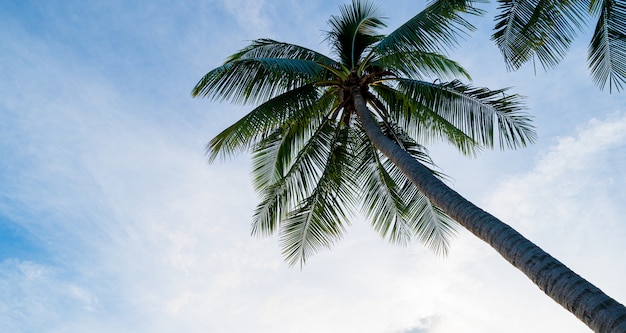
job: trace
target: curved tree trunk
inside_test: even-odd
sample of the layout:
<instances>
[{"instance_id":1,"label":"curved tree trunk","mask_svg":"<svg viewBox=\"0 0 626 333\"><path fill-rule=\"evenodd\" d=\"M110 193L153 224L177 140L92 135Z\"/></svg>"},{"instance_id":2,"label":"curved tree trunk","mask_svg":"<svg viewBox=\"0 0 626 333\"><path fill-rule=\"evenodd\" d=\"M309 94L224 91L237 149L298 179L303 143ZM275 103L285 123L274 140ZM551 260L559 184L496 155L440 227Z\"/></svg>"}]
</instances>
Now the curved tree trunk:
<instances>
[{"instance_id":1,"label":"curved tree trunk","mask_svg":"<svg viewBox=\"0 0 626 333\"><path fill-rule=\"evenodd\" d=\"M367 107L358 87L352 89L357 116L360 120L364 130L374 146L395 164L418 188L436 206L440 208L456 221L475 235L493 247L499 254L529 277L539 288L596 332L626 333L626 307L607 295L598 288L578 275L506 224L468 201L437 178L425 167L383 134Z\"/></svg>"}]
</instances>

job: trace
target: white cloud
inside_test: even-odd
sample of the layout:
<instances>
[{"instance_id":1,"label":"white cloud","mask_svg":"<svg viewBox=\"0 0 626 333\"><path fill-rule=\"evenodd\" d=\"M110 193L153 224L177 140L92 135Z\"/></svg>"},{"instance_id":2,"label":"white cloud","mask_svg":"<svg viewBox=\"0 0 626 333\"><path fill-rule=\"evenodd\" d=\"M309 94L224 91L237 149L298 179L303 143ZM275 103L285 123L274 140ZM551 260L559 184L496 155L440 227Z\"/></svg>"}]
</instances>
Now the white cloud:
<instances>
[{"instance_id":1,"label":"white cloud","mask_svg":"<svg viewBox=\"0 0 626 333\"><path fill-rule=\"evenodd\" d=\"M573 227L571 218L588 216L595 213L599 219L604 213L612 217L617 216L610 208L619 201L624 193L621 189L626 182L626 177L621 173L617 163L623 160L626 138L626 117L613 115L602 121L594 119L574 137L561 138L558 143L539 159L534 170L523 175L515 175L506 180L493 195L490 204L503 218L518 221L532 230L538 231L547 226L556 228ZM547 225L543 224L551 217L552 221ZM613 209L620 208L618 204Z\"/></svg>"},{"instance_id":2,"label":"white cloud","mask_svg":"<svg viewBox=\"0 0 626 333\"><path fill-rule=\"evenodd\" d=\"M230 13L237 21L241 29L249 32L253 32L259 35L259 37L269 35L270 31L270 21L263 9L267 8L265 1L235 0L224 0L224 5Z\"/></svg>"}]
</instances>

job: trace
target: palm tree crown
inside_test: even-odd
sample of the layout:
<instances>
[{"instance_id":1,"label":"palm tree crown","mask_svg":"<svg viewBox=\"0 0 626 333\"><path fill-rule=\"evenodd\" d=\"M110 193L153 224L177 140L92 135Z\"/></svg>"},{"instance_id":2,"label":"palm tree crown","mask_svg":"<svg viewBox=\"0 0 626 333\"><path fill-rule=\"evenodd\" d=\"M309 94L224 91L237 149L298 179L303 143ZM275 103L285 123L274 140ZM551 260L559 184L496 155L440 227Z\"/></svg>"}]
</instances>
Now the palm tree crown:
<instances>
[{"instance_id":1,"label":"palm tree crown","mask_svg":"<svg viewBox=\"0 0 626 333\"><path fill-rule=\"evenodd\" d=\"M326 38L334 55L330 57L300 46L268 39L259 39L228 58L224 64L205 75L194 88L192 95L256 106L249 113L212 139L206 149L211 160L245 150L252 151L254 185L261 198L253 217L252 230L253 235L268 235L278 231L284 257L291 264L303 264L310 255L340 239L354 207L358 204L377 232L393 243L406 244L415 236L437 253L445 253L455 223L425 196L389 158L376 149L364 131L355 101L362 98L384 135L439 177L424 145L436 140L444 140L454 145L462 154L471 155L484 148L518 148L534 141L535 133L519 95L505 95L505 89L493 90L467 85L456 78L471 78L462 67L437 51L454 45L457 36L472 27L458 13L480 13L462 1L437 1L387 36L380 34L386 23L372 3L353 0L351 4L341 7L340 15L331 17Z\"/></svg>"}]
</instances>

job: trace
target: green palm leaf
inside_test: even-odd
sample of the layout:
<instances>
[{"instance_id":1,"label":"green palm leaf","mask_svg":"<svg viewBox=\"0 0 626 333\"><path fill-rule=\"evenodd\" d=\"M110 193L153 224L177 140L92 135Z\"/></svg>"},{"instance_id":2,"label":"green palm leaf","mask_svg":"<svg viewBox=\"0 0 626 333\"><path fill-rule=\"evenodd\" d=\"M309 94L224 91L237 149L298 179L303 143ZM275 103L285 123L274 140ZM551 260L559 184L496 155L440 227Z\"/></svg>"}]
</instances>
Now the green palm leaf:
<instances>
[{"instance_id":1,"label":"green palm leaf","mask_svg":"<svg viewBox=\"0 0 626 333\"><path fill-rule=\"evenodd\" d=\"M262 201L257 207L252 226L252 234L271 234L281 220L285 218L287 213L293 210L302 202L311 196L320 177L329 153L327 147L331 139L333 128L329 120L325 120L311 133L305 133L308 129L290 127L285 130L281 130L259 143L253 155L253 175L255 186L262 196ZM294 144L293 139L298 136L305 136L305 143L300 150L295 150L296 156L291 153L290 148Z\"/></svg>"},{"instance_id":2,"label":"green palm leaf","mask_svg":"<svg viewBox=\"0 0 626 333\"><path fill-rule=\"evenodd\" d=\"M395 52L380 56L380 57L372 60L371 65L374 68L384 68L389 71L393 72L399 77L410 77L416 79L421 79L427 77L433 77L443 79L450 78L452 79L461 76L471 80L469 73L460 65L456 62L449 59L445 56L440 54L428 52Z\"/></svg>"},{"instance_id":3,"label":"green palm leaf","mask_svg":"<svg viewBox=\"0 0 626 333\"><path fill-rule=\"evenodd\" d=\"M285 125L288 119L303 117L300 121L305 121L315 119L315 112L304 112L315 108L316 103L318 103L319 95L318 89L311 84L299 88L291 90L264 103L254 109L235 123L214 137L207 146L207 151L209 155L209 160L212 161L219 156L224 157L230 156L240 151L248 149L253 145L261 138L268 135L277 128Z\"/></svg>"},{"instance_id":4,"label":"green palm leaf","mask_svg":"<svg viewBox=\"0 0 626 333\"><path fill-rule=\"evenodd\" d=\"M475 7L475 3L481 3L486 1L456 0L438 0L432 2L422 11L385 37L376 47L381 54L418 51L438 53L451 47L456 46L458 38L466 35L468 31L472 31L476 28L462 17L461 14L482 15L483 11Z\"/></svg>"},{"instance_id":5,"label":"green palm leaf","mask_svg":"<svg viewBox=\"0 0 626 333\"><path fill-rule=\"evenodd\" d=\"M504 95L506 89L493 90L467 85L455 80L448 83L438 84L430 84L422 81L398 79L398 90L402 92L414 100L419 101L430 109L434 111L482 146L490 148L494 147L495 141L499 142L500 148L516 148L525 146L535 141L536 135L528 115L521 111L523 107L521 95Z\"/></svg>"},{"instance_id":6,"label":"green palm leaf","mask_svg":"<svg viewBox=\"0 0 626 333\"><path fill-rule=\"evenodd\" d=\"M370 219L375 230L384 238L395 244L406 245L415 235L436 253L445 254L449 246L449 238L453 230L449 217L433 207L398 168L374 148L366 137L362 137L359 152L361 163L360 183L363 189L362 205L364 214ZM416 143L397 127L391 127L381 124L383 128L389 137L403 147L413 156L425 165L431 165L432 163L425 148Z\"/></svg>"},{"instance_id":7,"label":"green palm leaf","mask_svg":"<svg viewBox=\"0 0 626 333\"><path fill-rule=\"evenodd\" d=\"M327 32L327 39L330 43L334 51L340 58L342 63L350 68L355 68L357 63L361 58L364 52L373 44L380 40L383 37L374 32L385 25L381 17L377 14L375 6L369 2L361 2L357 0L353 0L351 6L347 5L340 7L340 16L332 16L328 23L331 25L331 30Z\"/></svg>"},{"instance_id":8,"label":"green palm leaf","mask_svg":"<svg viewBox=\"0 0 626 333\"><path fill-rule=\"evenodd\" d=\"M280 240L283 256L291 267L299 263L301 266L305 264L307 259L322 248L329 248L343 235L345 228L343 224L339 222L344 213L340 204L331 194L321 191L313 194L299 209L288 216L282 223Z\"/></svg>"},{"instance_id":9,"label":"green palm leaf","mask_svg":"<svg viewBox=\"0 0 626 333\"><path fill-rule=\"evenodd\" d=\"M286 126L278 128L272 134L267 136L257 144L252 157L253 161L253 169L252 174L255 187L261 196L261 202L257 207L253 218L252 229L252 235L268 235L274 232L280 221L286 218L286 214L311 195L324 165L326 148L329 143L332 128L330 119L322 115L328 112L334 100L334 95L326 94L313 105L302 110L300 114L294 113Z\"/></svg>"},{"instance_id":10,"label":"green palm leaf","mask_svg":"<svg viewBox=\"0 0 626 333\"><path fill-rule=\"evenodd\" d=\"M405 209L403 219L409 225L404 227L411 231L411 238L415 237L434 252L440 255L446 255L449 249L449 243L457 225L451 218L440 209L433 205L428 198L421 193L417 188L398 167L385 158L385 166L389 171L390 175L400 189L400 195L405 201ZM382 126L383 132L394 141L403 148L414 158L427 167L433 164L425 147L418 144L399 127L393 126ZM445 176L429 167L431 173L440 178Z\"/></svg>"},{"instance_id":11,"label":"green palm leaf","mask_svg":"<svg viewBox=\"0 0 626 333\"><path fill-rule=\"evenodd\" d=\"M614 88L619 92L626 82L626 5L623 1L605 0L604 1L594 0L592 3L593 12L600 14L589 48L589 63L594 81L602 89L608 82L610 91Z\"/></svg>"},{"instance_id":12,"label":"green palm leaf","mask_svg":"<svg viewBox=\"0 0 626 333\"><path fill-rule=\"evenodd\" d=\"M276 41L271 39L258 39L250 43L247 47L232 55L227 59L226 63L232 62L243 59L270 58L295 59L308 60L329 65L333 65L337 63L334 60L318 52L298 45Z\"/></svg>"},{"instance_id":13,"label":"green palm leaf","mask_svg":"<svg viewBox=\"0 0 626 333\"><path fill-rule=\"evenodd\" d=\"M360 158L360 184L363 189L362 194L362 210L367 218L371 220L374 228L384 238L395 244L407 245L411 238L411 230L408 223L404 218L407 208L398 186L385 167L378 151L374 149L370 141L363 135L361 135L360 146L357 151Z\"/></svg>"},{"instance_id":14,"label":"green palm leaf","mask_svg":"<svg viewBox=\"0 0 626 333\"><path fill-rule=\"evenodd\" d=\"M285 259L291 266L299 262L302 266L308 257L323 247L330 247L336 240L340 239L345 229L344 225L349 223L347 219L347 210L354 204L355 174L352 163L353 158L349 151L349 129L340 125L343 123L335 123L332 136L327 138L323 147L329 150L323 154L324 159L318 158L317 163L323 162L323 165L317 164L321 175L311 195L301 202L297 208L289 213L287 218L282 222L280 242Z\"/></svg>"},{"instance_id":15,"label":"green palm leaf","mask_svg":"<svg viewBox=\"0 0 626 333\"><path fill-rule=\"evenodd\" d=\"M386 102L390 111L390 115L395 123L399 124L409 132L409 134L423 144L428 144L440 140L448 142L458 148L460 152L466 155L474 155L480 151L482 147L479 143L449 120L445 118L425 103L425 99L428 98L429 94L424 94L415 99L407 95L402 91L383 85L372 87L377 92L378 96ZM427 88L433 86L429 83L424 83Z\"/></svg>"},{"instance_id":16,"label":"green palm leaf","mask_svg":"<svg viewBox=\"0 0 626 333\"><path fill-rule=\"evenodd\" d=\"M227 100L233 103L242 104L252 104L263 102L281 94L300 87L324 77L326 70L317 63L311 60L274 58L243 58L228 62L206 74L194 88L192 92L193 96L205 97L215 100L222 101Z\"/></svg>"},{"instance_id":17,"label":"green palm leaf","mask_svg":"<svg viewBox=\"0 0 626 333\"><path fill-rule=\"evenodd\" d=\"M438 255L447 255L450 245L450 239L455 233L455 229L458 224L440 209L432 204L429 199L415 188L411 182L407 181L403 195L414 198L408 205L408 210L411 214L408 219L411 223L410 227L416 237L425 245Z\"/></svg>"},{"instance_id":18,"label":"green palm leaf","mask_svg":"<svg viewBox=\"0 0 626 333\"><path fill-rule=\"evenodd\" d=\"M516 69L536 56L544 68L553 67L563 58L573 39L584 24L586 14L590 4L589 0L498 0L500 13L496 18L495 32L492 37L504 57L506 64L512 69Z\"/></svg>"},{"instance_id":19,"label":"green palm leaf","mask_svg":"<svg viewBox=\"0 0 626 333\"><path fill-rule=\"evenodd\" d=\"M260 191L265 187L271 185L288 174L297 172L301 174L307 170L318 170L321 166L320 162L323 158L317 158L318 166L314 167L301 168L301 163L308 164L317 162L314 160L309 160L316 150L321 150L328 140L324 133L328 130L331 119L325 117L330 111L336 97L331 94L326 94L313 104L292 114L290 119L286 120L284 125L276 129L275 132L261 140L255 147L253 157L253 179L256 190ZM298 185L306 191L308 183L303 181ZM314 173L310 172L305 179L315 179Z\"/></svg>"},{"instance_id":20,"label":"green palm leaf","mask_svg":"<svg viewBox=\"0 0 626 333\"><path fill-rule=\"evenodd\" d=\"M251 227L251 233L255 236L268 236L274 233L277 229L281 220L286 219L286 214L293 205L294 200L292 196L300 194L297 192L293 193L292 178L293 172L283 175L281 172L284 167L285 150L288 145L290 136L285 134L281 135L277 132L275 135L264 140L263 144L259 146L253 155L253 169L252 173L255 180L255 186L261 197L261 201L257 206L253 217L253 221Z\"/></svg>"}]
</instances>

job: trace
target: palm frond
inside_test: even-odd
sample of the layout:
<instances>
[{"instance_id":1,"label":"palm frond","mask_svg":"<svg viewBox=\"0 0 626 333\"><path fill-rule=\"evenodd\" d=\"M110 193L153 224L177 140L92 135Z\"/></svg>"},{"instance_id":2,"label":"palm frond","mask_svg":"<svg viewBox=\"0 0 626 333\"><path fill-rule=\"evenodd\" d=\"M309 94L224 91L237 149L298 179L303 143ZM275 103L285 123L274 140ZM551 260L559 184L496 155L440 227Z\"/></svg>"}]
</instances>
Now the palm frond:
<instances>
[{"instance_id":1,"label":"palm frond","mask_svg":"<svg viewBox=\"0 0 626 333\"><path fill-rule=\"evenodd\" d=\"M351 5L345 5L340 7L340 16L331 16L329 23L332 29L327 32L327 39L334 51L339 57L342 63L351 69L356 67L357 63L369 47L381 39L382 35L378 34L377 30L386 26L377 12L376 7L370 2L365 1L353 0Z\"/></svg>"},{"instance_id":2,"label":"palm frond","mask_svg":"<svg viewBox=\"0 0 626 333\"><path fill-rule=\"evenodd\" d=\"M276 129L274 133L265 137L255 145L253 157L253 182L257 191L261 191L264 187L270 186L279 179L295 172L302 173L309 169L314 170L318 169L323 158L319 157L309 160L316 155L315 150L324 150L324 146L328 144L330 127L329 123L330 119L327 115L331 112L336 101L336 95L327 93L310 106L301 109L291 114L281 127ZM317 167L311 168L302 168L302 162L305 165L318 163ZM306 179L314 179L314 172L308 172ZM303 181L299 186L306 188Z\"/></svg>"},{"instance_id":3,"label":"palm frond","mask_svg":"<svg viewBox=\"0 0 626 333\"><path fill-rule=\"evenodd\" d=\"M371 62L371 66L375 68L384 68L395 73L400 77L406 77L416 79L422 79L426 77L432 77L442 79L453 79L461 76L471 80L469 73L459 64L440 54L428 52L406 52L390 52L375 59Z\"/></svg>"},{"instance_id":4,"label":"palm frond","mask_svg":"<svg viewBox=\"0 0 626 333\"><path fill-rule=\"evenodd\" d=\"M450 239L455 233L455 228L458 224L440 209L432 204L428 198L420 192L415 187L412 183L407 182L403 196L414 198L410 202L407 209L411 214L407 219L412 222L410 226L415 236L425 245L437 254L445 256L448 252L450 245Z\"/></svg>"},{"instance_id":5,"label":"palm frond","mask_svg":"<svg viewBox=\"0 0 626 333\"><path fill-rule=\"evenodd\" d=\"M286 261L292 266L298 263L305 264L307 258L322 248L328 248L344 234L345 225L349 224L347 217L354 202L354 191L356 187L355 172L352 168L354 160L347 148L349 145L349 129L341 125L343 123L335 123L336 127L332 138L328 144L329 151L321 169L322 174L311 195L303 201L296 210L290 212L286 220L282 221L280 240L282 251Z\"/></svg>"},{"instance_id":6,"label":"palm frond","mask_svg":"<svg viewBox=\"0 0 626 333\"><path fill-rule=\"evenodd\" d=\"M614 88L619 92L626 83L626 23L626 2L613 0L593 0L591 5L594 13L599 13L599 18L589 48L589 54L588 59L593 79L602 90L608 82L610 91Z\"/></svg>"},{"instance_id":7,"label":"palm frond","mask_svg":"<svg viewBox=\"0 0 626 333\"><path fill-rule=\"evenodd\" d=\"M318 52L298 45L287 43L265 38L252 41L248 46L227 58L226 63L228 63L243 59L270 58L293 59L308 60L328 65L334 65L336 61Z\"/></svg>"},{"instance_id":8,"label":"palm frond","mask_svg":"<svg viewBox=\"0 0 626 333\"><path fill-rule=\"evenodd\" d=\"M438 254L445 254L449 247L449 238L453 234L455 225L450 218L435 207L431 205L429 201L394 164L378 152L367 138L362 138L359 154L361 162L360 184L362 189L362 208L365 214L372 222L373 227L382 237L395 244L404 245L408 244L413 237L417 237L422 243ZM397 126L391 126L381 123L385 135L404 148L421 163L428 167L432 162L425 148L414 141ZM436 172L432 171L438 176L443 176Z\"/></svg>"},{"instance_id":9,"label":"palm frond","mask_svg":"<svg viewBox=\"0 0 626 333\"><path fill-rule=\"evenodd\" d=\"M292 187L288 186L290 178L285 177L263 189L260 201L255 209L251 225L251 234L254 236L270 236L277 230L282 220L286 219L286 215L290 210L291 205L294 200L292 194Z\"/></svg>"},{"instance_id":10,"label":"palm frond","mask_svg":"<svg viewBox=\"0 0 626 333\"><path fill-rule=\"evenodd\" d=\"M462 14L477 15L482 15L484 11L475 7L475 3L482 3L486 1L458 0L437 0L432 2L422 11L384 38L376 47L379 53L383 54L416 51L437 53L457 45L458 38L465 36L469 32L475 30L474 26L461 16Z\"/></svg>"},{"instance_id":11,"label":"palm frond","mask_svg":"<svg viewBox=\"0 0 626 333\"><path fill-rule=\"evenodd\" d=\"M252 235L269 235L273 233L280 222L286 218L286 214L295 209L302 202L311 196L324 168L324 164L329 153L328 144L332 141L333 127L330 120L326 119L309 134L300 133L309 129L296 129L292 128L277 130L275 134L265 139L258 144L253 156L253 169L252 174L255 187L262 197L261 202L257 207L253 218L252 229ZM293 150L298 153L293 157L291 147L300 145L299 140L293 140L299 136L305 136L305 143L300 150Z\"/></svg>"},{"instance_id":12,"label":"palm frond","mask_svg":"<svg viewBox=\"0 0 626 333\"><path fill-rule=\"evenodd\" d=\"M427 197L422 193L418 189L400 169L389 160L385 160L385 165L391 176L400 187L400 194L406 203L406 210L404 216L404 220L409 222L409 228L418 240L438 255L447 255L450 239L454 233L457 223L440 209L433 205ZM381 128L384 134L400 146L438 178L444 178L445 175L433 169L434 165L425 147L419 144L412 138L398 125L382 123Z\"/></svg>"},{"instance_id":13,"label":"palm frond","mask_svg":"<svg viewBox=\"0 0 626 333\"><path fill-rule=\"evenodd\" d=\"M335 96L331 94L325 94L313 106L300 110L285 121L285 126L282 126L256 144L252 157L253 165L252 175L255 188L261 197L261 201L256 208L252 224L252 235L270 235L275 231L280 221L286 219L286 214L294 209L301 202L311 195L323 169L333 128L331 119L324 115L330 111L335 100Z\"/></svg>"},{"instance_id":14,"label":"palm frond","mask_svg":"<svg viewBox=\"0 0 626 333\"><path fill-rule=\"evenodd\" d=\"M446 141L455 146L463 155L474 155L480 151L482 147L479 143L449 120L441 115L428 104L427 99L428 94L422 94L416 99L410 96L407 96L404 92L385 85L378 85L373 88L381 99L384 100L388 107L393 121L408 131L410 136L415 138L419 142L427 144L441 140ZM423 82L427 86L422 89L430 88L432 84Z\"/></svg>"},{"instance_id":15,"label":"palm frond","mask_svg":"<svg viewBox=\"0 0 626 333\"><path fill-rule=\"evenodd\" d=\"M289 91L266 102L260 105L254 109L235 123L214 137L207 146L207 151L210 162L219 156L223 158L230 156L240 151L248 149L263 137L268 135L277 128L285 125L288 119L294 118L294 116L303 117L303 121L309 120L314 118L316 108L321 106L317 104L320 96L319 89L310 84Z\"/></svg>"},{"instance_id":16,"label":"palm frond","mask_svg":"<svg viewBox=\"0 0 626 333\"><path fill-rule=\"evenodd\" d=\"M406 210L406 205L400 193L400 189L383 164L380 154L363 133L361 133L360 144L357 151L360 161L360 180L362 200L362 210L365 216L371 221L374 228L383 238L388 239L391 243L403 245L408 244L411 238L411 230L408 223L404 218Z\"/></svg>"},{"instance_id":17,"label":"palm frond","mask_svg":"<svg viewBox=\"0 0 626 333\"><path fill-rule=\"evenodd\" d=\"M238 104L254 104L266 101L273 97L323 78L326 70L317 63L311 60L275 58L240 58L227 63L209 72L197 83L192 92L192 96L206 97L212 100L221 101L225 100Z\"/></svg>"},{"instance_id":18,"label":"palm frond","mask_svg":"<svg viewBox=\"0 0 626 333\"><path fill-rule=\"evenodd\" d=\"M302 141L307 139L308 144L315 143L316 140L308 141L310 137L315 135L316 127L322 124L309 123L299 129L295 126L291 126L287 128L280 128L257 144L252 155L252 160L253 168L251 173L253 178L253 184L257 192L262 193L268 188L273 186L278 183L290 184L285 182L289 176L293 174L294 170L298 170L299 165L293 166L294 161L297 150L292 150L291 147L303 146ZM300 187L303 192L307 191L306 181ZM308 137L306 139L298 138L300 136ZM305 178L312 178L312 175Z\"/></svg>"},{"instance_id":19,"label":"palm frond","mask_svg":"<svg viewBox=\"0 0 626 333\"><path fill-rule=\"evenodd\" d=\"M513 149L526 146L537 138L529 115L523 111L525 108L522 97L518 95L505 95L506 89L490 90L486 88L469 86L455 80L447 83L437 84L432 84L414 80L398 80L398 90L415 100L423 104L472 138L476 142L485 147L493 148L497 140L501 149L508 148Z\"/></svg>"},{"instance_id":20,"label":"palm frond","mask_svg":"<svg viewBox=\"0 0 626 333\"><path fill-rule=\"evenodd\" d=\"M313 196L296 211L289 215L287 219L282 221L280 241L282 249L283 256L291 267L299 263L302 267L308 258L323 248L330 248L335 242L341 238L345 230L344 224L339 222L343 217L344 213L336 199L330 195L324 192L315 192Z\"/></svg>"},{"instance_id":21,"label":"palm frond","mask_svg":"<svg viewBox=\"0 0 626 333\"><path fill-rule=\"evenodd\" d=\"M409 223L408 227L412 233L412 238L415 237L423 244L435 253L439 255L446 255L449 249L450 239L455 233L455 228L459 225L440 209L432 204L428 198L416 188L414 184L394 164L387 160L385 162L391 176L401 188L400 196L405 199L406 205L406 213L403 219ZM431 170L435 175L441 177L442 175ZM429 163L419 162L428 167Z\"/></svg>"},{"instance_id":22,"label":"palm frond","mask_svg":"<svg viewBox=\"0 0 626 333\"><path fill-rule=\"evenodd\" d=\"M573 39L584 24L589 6L591 0L498 0L500 13L496 17L496 26L492 38L500 50L509 69L517 69L536 56L544 68L554 67L565 55Z\"/></svg>"}]
</instances>

